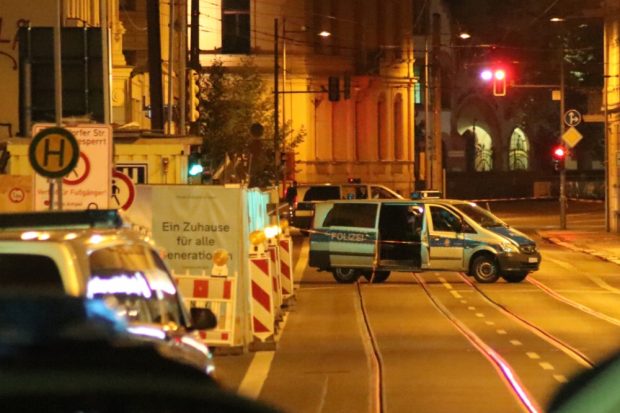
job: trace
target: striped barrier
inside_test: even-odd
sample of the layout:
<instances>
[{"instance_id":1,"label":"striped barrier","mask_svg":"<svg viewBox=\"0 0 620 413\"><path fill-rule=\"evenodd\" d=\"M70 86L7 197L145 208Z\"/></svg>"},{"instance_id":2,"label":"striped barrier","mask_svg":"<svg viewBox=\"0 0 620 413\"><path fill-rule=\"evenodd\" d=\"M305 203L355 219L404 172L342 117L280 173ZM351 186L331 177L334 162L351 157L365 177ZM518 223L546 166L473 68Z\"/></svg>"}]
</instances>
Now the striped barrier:
<instances>
[{"instance_id":1,"label":"striped barrier","mask_svg":"<svg viewBox=\"0 0 620 413\"><path fill-rule=\"evenodd\" d=\"M282 318L281 308L283 303L282 285L280 273L280 262L279 251L276 238L273 238L268 239L267 248L268 255L270 259L270 271L272 276L273 288L273 295L274 311L276 319L279 322Z\"/></svg>"},{"instance_id":2,"label":"striped barrier","mask_svg":"<svg viewBox=\"0 0 620 413\"><path fill-rule=\"evenodd\" d=\"M253 341L250 346L250 350L274 350L276 345L275 336L275 321L274 286L273 282L271 258L262 245L257 247L255 252L250 254L249 259L250 285L251 284L250 292L251 296L250 304L251 316L251 325Z\"/></svg>"},{"instance_id":3,"label":"striped barrier","mask_svg":"<svg viewBox=\"0 0 620 413\"><path fill-rule=\"evenodd\" d=\"M292 251L293 244L290 236L282 236L278 241L280 264L280 278L282 289L283 302L286 306L290 300L294 297L293 262Z\"/></svg>"},{"instance_id":4,"label":"striped barrier","mask_svg":"<svg viewBox=\"0 0 620 413\"><path fill-rule=\"evenodd\" d=\"M235 327L235 307L237 292L237 283L235 278L227 278L208 276L185 276L175 276L177 287L182 296L188 308L208 308L212 310L217 318L217 326L213 329L199 332L201 336L206 343L211 346L220 346L235 347L237 343L235 341L236 336Z\"/></svg>"}]
</instances>

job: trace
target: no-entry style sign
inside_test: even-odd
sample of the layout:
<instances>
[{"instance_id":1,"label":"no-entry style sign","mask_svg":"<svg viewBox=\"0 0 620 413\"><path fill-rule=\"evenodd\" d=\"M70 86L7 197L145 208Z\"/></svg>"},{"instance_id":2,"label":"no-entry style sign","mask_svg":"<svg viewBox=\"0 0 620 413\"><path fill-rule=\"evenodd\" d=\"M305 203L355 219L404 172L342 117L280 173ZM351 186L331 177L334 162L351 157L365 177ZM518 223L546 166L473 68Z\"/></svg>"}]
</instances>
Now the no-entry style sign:
<instances>
[{"instance_id":1,"label":"no-entry style sign","mask_svg":"<svg viewBox=\"0 0 620 413\"><path fill-rule=\"evenodd\" d=\"M57 178L65 176L74 169L78 161L80 153L78 143L75 137L69 130L58 127L50 127L41 130L35 135L29 147L29 160L35 172L44 177L49 178Z\"/></svg>"},{"instance_id":2,"label":"no-entry style sign","mask_svg":"<svg viewBox=\"0 0 620 413\"><path fill-rule=\"evenodd\" d=\"M132 180L126 175L118 171L112 171L111 202L110 207L126 210L132 205L135 197L135 187Z\"/></svg>"}]
</instances>

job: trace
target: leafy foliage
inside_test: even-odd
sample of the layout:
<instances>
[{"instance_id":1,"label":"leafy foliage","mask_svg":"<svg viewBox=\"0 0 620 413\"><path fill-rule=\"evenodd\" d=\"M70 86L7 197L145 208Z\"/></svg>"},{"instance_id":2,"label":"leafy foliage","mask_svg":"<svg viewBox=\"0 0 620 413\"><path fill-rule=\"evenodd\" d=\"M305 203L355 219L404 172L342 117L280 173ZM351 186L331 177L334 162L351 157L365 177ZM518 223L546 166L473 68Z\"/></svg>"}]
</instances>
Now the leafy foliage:
<instances>
[{"instance_id":1,"label":"leafy foliage","mask_svg":"<svg viewBox=\"0 0 620 413\"><path fill-rule=\"evenodd\" d=\"M244 58L239 66L232 68L225 67L221 61L217 60L200 75L198 80L200 104L199 109L198 131L203 138L203 152L212 164L219 165L228 157L232 159L246 158L251 173L250 186L267 187L275 181L276 173L282 173L274 167L276 158L274 149L283 147L292 150L303 141L305 134L304 130L296 131L292 130L289 124L281 126L279 136L274 138L274 128L273 124L274 110L272 97L267 92L265 81L251 58ZM250 133L251 125L256 123L263 125L264 132L257 149L251 145L255 138Z\"/></svg>"}]
</instances>

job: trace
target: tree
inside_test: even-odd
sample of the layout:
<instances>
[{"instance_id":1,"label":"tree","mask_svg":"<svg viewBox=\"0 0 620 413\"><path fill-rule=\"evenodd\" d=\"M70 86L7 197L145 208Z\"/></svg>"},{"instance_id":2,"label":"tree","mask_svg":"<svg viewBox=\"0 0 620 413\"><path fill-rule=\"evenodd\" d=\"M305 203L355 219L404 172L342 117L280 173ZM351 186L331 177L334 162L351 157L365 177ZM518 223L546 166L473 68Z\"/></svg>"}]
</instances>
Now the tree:
<instances>
[{"instance_id":1,"label":"tree","mask_svg":"<svg viewBox=\"0 0 620 413\"><path fill-rule=\"evenodd\" d=\"M221 164L227 156L233 159L244 158L249 159L248 164L251 169L250 185L264 187L273 183L277 174L282 172L275 169L275 150L284 147L291 151L302 141L306 133L302 130L295 132L287 123L280 128L280 136L273 140L273 122L274 112L272 95L268 93L265 81L251 58L244 58L239 66L232 68L224 67L222 62L217 60L200 75L198 84L200 98L199 113L199 133L203 138L204 153L215 166ZM255 138L250 133L251 125L257 123L263 125L264 131L259 150L251 150L250 145Z\"/></svg>"}]
</instances>

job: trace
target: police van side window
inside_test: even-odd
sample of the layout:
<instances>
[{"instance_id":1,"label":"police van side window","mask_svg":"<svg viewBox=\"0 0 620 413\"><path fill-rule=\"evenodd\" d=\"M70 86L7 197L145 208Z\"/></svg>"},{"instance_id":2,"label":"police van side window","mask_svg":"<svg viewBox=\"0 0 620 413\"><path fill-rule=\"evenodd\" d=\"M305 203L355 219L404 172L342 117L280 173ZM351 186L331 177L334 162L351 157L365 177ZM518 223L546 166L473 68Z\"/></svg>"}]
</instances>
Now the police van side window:
<instances>
[{"instance_id":1,"label":"police van side window","mask_svg":"<svg viewBox=\"0 0 620 413\"><path fill-rule=\"evenodd\" d=\"M433 227L434 231L439 231L456 232L460 231L462 226L461 221L458 217L446 209L439 207L435 206L431 206L430 208Z\"/></svg>"},{"instance_id":2,"label":"police van side window","mask_svg":"<svg viewBox=\"0 0 620 413\"><path fill-rule=\"evenodd\" d=\"M6 254L0 254L0 288L3 290L19 290L45 292L63 293L64 289L63 282L58 268L54 260L46 256L29 254Z\"/></svg>"},{"instance_id":3,"label":"police van side window","mask_svg":"<svg viewBox=\"0 0 620 413\"><path fill-rule=\"evenodd\" d=\"M327 200L340 199L340 188L337 186L315 186L308 189L304 195L304 201L323 201Z\"/></svg>"},{"instance_id":4,"label":"police van side window","mask_svg":"<svg viewBox=\"0 0 620 413\"><path fill-rule=\"evenodd\" d=\"M340 226L364 228L373 228L375 224L377 205L373 204L343 204L334 204L333 208L328 213L323 224L324 227Z\"/></svg>"}]
</instances>

